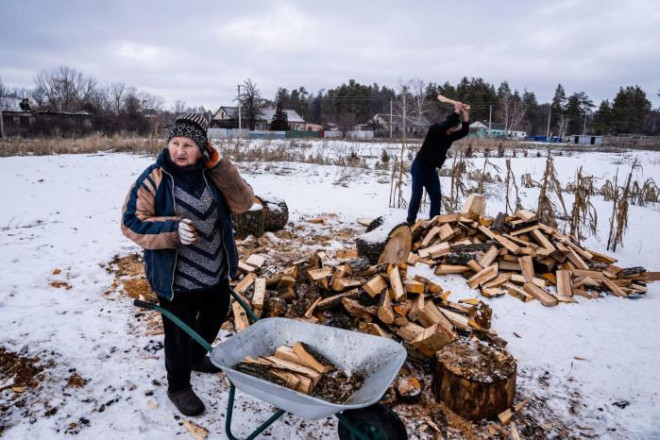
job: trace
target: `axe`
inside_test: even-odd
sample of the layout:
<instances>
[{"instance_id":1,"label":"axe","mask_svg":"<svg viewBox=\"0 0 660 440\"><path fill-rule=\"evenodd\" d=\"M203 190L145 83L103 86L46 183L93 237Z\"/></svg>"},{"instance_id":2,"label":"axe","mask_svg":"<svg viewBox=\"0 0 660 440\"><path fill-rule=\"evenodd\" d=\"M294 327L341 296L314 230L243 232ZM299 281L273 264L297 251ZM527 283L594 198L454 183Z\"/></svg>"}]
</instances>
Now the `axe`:
<instances>
[{"instance_id":1,"label":"axe","mask_svg":"<svg viewBox=\"0 0 660 440\"><path fill-rule=\"evenodd\" d=\"M440 94L438 94L437 97L438 100L443 103L447 103L453 105L458 101L456 101L454 100L446 97ZM463 104L463 108L468 111L470 110L470 106L466 104Z\"/></svg>"}]
</instances>

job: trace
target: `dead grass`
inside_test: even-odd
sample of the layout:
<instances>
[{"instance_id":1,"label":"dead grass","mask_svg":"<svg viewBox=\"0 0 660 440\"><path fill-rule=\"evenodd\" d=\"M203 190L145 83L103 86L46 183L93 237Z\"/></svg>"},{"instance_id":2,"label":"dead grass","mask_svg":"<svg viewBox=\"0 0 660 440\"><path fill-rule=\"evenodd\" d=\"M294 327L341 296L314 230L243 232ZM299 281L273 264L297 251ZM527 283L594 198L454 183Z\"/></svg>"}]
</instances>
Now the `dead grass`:
<instances>
[{"instance_id":1,"label":"dead grass","mask_svg":"<svg viewBox=\"0 0 660 440\"><path fill-rule=\"evenodd\" d=\"M109 137L96 135L79 138L36 138L32 139L14 138L0 140L0 156L4 157L11 156L38 155L69 154L90 154L102 151L125 152L155 153L162 148L165 140L154 138L124 137L117 136Z\"/></svg>"}]
</instances>

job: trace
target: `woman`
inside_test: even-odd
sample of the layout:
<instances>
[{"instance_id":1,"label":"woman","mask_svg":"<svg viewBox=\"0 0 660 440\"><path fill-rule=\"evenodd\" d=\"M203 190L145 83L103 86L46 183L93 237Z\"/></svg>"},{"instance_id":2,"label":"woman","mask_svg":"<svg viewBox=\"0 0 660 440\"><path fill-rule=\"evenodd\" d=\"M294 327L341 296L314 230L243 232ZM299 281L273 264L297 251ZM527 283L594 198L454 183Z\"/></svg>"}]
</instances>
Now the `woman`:
<instances>
[{"instance_id":1,"label":"woman","mask_svg":"<svg viewBox=\"0 0 660 440\"><path fill-rule=\"evenodd\" d=\"M241 178L235 166L226 158L222 157L217 147L209 143L207 138L208 120L202 114L186 114L177 118L167 137L167 148L160 152L156 161L143 172L131 188L124 205L121 228L124 235L145 249L144 254L145 273L162 306L171 311L195 330L210 343L214 341L227 314L229 305L229 279L236 277L238 256L229 213L243 213L253 205L254 196L251 187ZM163 318L165 339L164 345L169 397L181 413L188 416L201 414L205 408L203 403L193 391L190 382L191 371L210 372L219 371L210 361L203 348L168 319Z\"/></svg>"}]
</instances>

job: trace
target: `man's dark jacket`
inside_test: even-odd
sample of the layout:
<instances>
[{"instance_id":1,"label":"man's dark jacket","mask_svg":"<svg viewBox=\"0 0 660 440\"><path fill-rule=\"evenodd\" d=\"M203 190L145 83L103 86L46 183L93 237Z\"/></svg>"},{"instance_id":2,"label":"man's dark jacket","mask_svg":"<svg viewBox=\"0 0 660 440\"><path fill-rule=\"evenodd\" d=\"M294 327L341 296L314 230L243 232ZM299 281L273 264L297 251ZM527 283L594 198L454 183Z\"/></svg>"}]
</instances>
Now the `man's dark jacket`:
<instances>
[{"instance_id":1,"label":"man's dark jacket","mask_svg":"<svg viewBox=\"0 0 660 440\"><path fill-rule=\"evenodd\" d=\"M456 112L452 112L443 123L434 124L430 127L416 158L426 164L432 166L440 168L445 161L447 151L451 146L453 141L463 138L469 133L469 122L462 121L461 129L449 135L447 133L448 129L458 124L460 118Z\"/></svg>"}]
</instances>

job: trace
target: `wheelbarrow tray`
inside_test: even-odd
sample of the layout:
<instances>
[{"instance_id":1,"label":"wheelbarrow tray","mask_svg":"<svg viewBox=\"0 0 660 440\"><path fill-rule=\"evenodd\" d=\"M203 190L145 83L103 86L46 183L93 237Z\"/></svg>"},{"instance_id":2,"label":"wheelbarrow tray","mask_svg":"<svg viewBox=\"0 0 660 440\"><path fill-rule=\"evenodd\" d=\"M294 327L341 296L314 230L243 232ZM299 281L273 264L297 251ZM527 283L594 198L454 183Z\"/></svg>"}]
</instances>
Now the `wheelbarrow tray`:
<instances>
[{"instance_id":1,"label":"wheelbarrow tray","mask_svg":"<svg viewBox=\"0 0 660 440\"><path fill-rule=\"evenodd\" d=\"M407 356L406 350L399 344L386 338L285 318L267 318L258 321L246 329L224 341L213 349L210 356L213 364L222 369L234 386L243 392L253 396L304 419L320 419L348 409L362 408L378 402L397 375ZM290 346L299 341L304 342L312 347L336 366L348 373L361 372L365 374L365 379L361 388L344 404L337 404L292 390L263 379L240 372L232 368L248 356L255 357L272 355L277 348L283 345Z\"/></svg>"}]
</instances>

